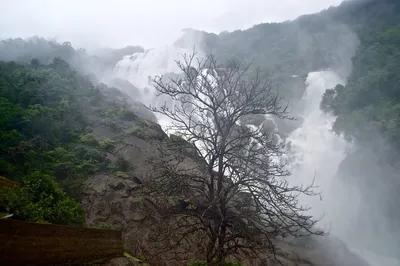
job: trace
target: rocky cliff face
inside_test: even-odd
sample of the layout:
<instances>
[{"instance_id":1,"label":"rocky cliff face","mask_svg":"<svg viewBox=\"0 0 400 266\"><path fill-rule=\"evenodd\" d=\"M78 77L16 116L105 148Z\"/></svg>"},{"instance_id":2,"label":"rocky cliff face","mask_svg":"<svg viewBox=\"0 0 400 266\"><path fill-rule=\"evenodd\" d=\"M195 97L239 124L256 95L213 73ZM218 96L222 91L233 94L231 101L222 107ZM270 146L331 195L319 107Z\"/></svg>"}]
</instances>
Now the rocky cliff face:
<instances>
[{"instance_id":1,"label":"rocky cliff face","mask_svg":"<svg viewBox=\"0 0 400 266\"><path fill-rule=\"evenodd\" d=\"M157 213L151 215L149 211L152 207L152 199L143 193L143 186L140 178L145 176L128 175L120 176L97 175L93 177L86 182L83 202L86 210L86 220L87 226L93 227L107 224L118 230L122 230L126 250L133 254L144 256L150 251L154 252L154 248L145 240L150 234L152 227L157 221ZM277 258L287 266L368 266L368 264L350 251L344 243L338 239L328 236L323 237L318 237L306 238L299 240L289 238L277 240L276 241L278 247ZM255 260L246 260L244 257L242 261L245 265L266 265L270 266L281 265L271 258L265 261ZM155 264L149 265L184 265L184 263L175 261L163 261L157 260ZM137 152L137 157L143 156L143 153ZM146 172L143 166L142 173Z\"/></svg>"},{"instance_id":2,"label":"rocky cliff face","mask_svg":"<svg viewBox=\"0 0 400 266\"><path fill-rule=\"evenodd\" d=\"M161 215L155 211L154 205L157 201L147 193L146 186L152 182L152 177L157 170L148 163L147 159L158 152L156 144L162 140L172 142L177 141L175 136L168 137L158 124L154 123L154 115L144 108L137 111L136 106L122 99L117 92L106 91L114 100L114 104L123 105L136 113L140 118L121 120L115 125L108 125L97 121L97 117L92 114L87 114L93 120L93 134L100 139L106 138L112 140L114 144L113 150L107 153L107 160L116 163L120 161L129 163L129 167L125 167L123 171L117 171L112 174L96 174L85 182L82 200L86 215L86 225L90 227L108 225L123 232L123 238L126 250L132 254L145 257L156 252L158 247L147 240L156 227ZM363 266L368 264L349 251L345 244L339 240L331 237L314 237L297 240L293 239L275 239L278 249L277 256L285 265L346 266ZM280 265L272 258L267 258L269 254L262 254L263 260L247 260L243 255L242 264L247 265ZM155 258L150 265L184 265L184 263L168 259L168 254ZM197 165L198 161L188 148L185 161L181 167L192 167ZM172 198L165 204L174 205L185 199L186 195ZM198 258L202 254L197 254L195 245L193 242L192 254L185 254L189 257ZM113 265L123 265L130 262L122 261L113 262Z\"/></svg>"}]
</instances>

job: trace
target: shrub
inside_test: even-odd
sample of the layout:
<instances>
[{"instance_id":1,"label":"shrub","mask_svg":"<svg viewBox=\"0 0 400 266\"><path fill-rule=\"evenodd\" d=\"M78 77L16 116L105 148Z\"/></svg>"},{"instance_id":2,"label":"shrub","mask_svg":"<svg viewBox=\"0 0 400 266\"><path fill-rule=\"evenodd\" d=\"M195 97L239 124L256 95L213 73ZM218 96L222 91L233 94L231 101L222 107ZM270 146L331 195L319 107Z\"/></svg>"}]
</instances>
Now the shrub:
<instances>
[{"instance_id":1,"label":"shrub","mask_svg":"<svg viewBox=\"0 0 400 266\"><path fill-rule=\"evenodd\" d=\"M88 133L86 134L82 134L79 136L79 140L84 144L91 146L97 146L99 143L98 142L92 134Z\"/></svg>"},{"instance_id":2,"label":"shrub","mask_svg":"<svg viewBox=\"0 0 400 266\"><path fill-rule=\"evenodd\" d=\"M131 167L130 163L123 157L120 157L118 158L116 163L119 170L124 172L128 171Z\"/></svg>"},{"instance_id":3,"label":"shrub","mask_svg":"<svg viewBox=\"0 0 400 266\"><path fill-rule=\"evenodd\" d=\"M112 225L106 224L102 224L104 225L97 226L96 229L107 230L113 230L113 229Z\"/></svg>"},{"instance_id":4,"label":"shrub","mask_svg":"<svg viewBox=\"0 0 400 266\"><path fill-rule=\"evenodd\" d=\"M100 147L101 150L109 152L113 151L115 148L115 141L112 140L108 138L104 138L106 139L102 139L99 143Z\"/></svg>"},{"instance_id":5,"label":"shrub","mask_svg":"<svg viewBox=\"0 0 400 266\"><path fill-rule=\"evenodd\" d=\"M14 214L14 217L18 219L37 222L45 222L77 226L83 224L84 220L84 213L80 205L74 200L68 197L66 193L56 184L53 177L36 171L24 177L22 187L21 189L4 191L3 192L0 198L0 206L8 212Z\"/></svg>"},{"instance_id":6,"label":"shrub","mask_svg":"<svg viewBox=\"0 0 400 266\"><path fill-rule=\"evenodd\" d=\"M103 124L110 127L114 130L117 130L118 127L116 121L110 118L104 118L103 120Z\"/></svg>"},{"instance_id":7,"label":"shrub","mask_svg":"<svg viewBox=\"0 0 400 266\"><path fill-rule=\"evenodd\" d=\"M126 109L125 110L124 109L122 113L122 117L124 120L133 121L134 121L138 119L137 115L132 111L127 109Z\"/></svg>"}]
</instances>

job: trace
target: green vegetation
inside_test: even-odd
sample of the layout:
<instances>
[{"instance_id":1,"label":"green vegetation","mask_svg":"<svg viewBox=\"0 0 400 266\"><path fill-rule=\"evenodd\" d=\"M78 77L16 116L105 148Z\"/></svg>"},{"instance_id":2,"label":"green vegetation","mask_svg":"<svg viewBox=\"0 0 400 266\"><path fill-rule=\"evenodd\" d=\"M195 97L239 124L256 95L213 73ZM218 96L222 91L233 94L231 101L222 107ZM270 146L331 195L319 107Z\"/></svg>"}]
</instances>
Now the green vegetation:
<instances>
[{"instance_id":1,"label":"green vegetation","mask_svg":"<svg viewBox=\"0 0 400 266\"><path fill-rule=\"evenodd\" d=\"M141 256L136 257L131 255L129 252L124 252L124 257L126 257L133 265L137 265L148 266L147 262L146 264L145 262L145 258Z\"/></svg>"},{"instance_id":2,"label":"green vegetation","mask_svg":"<svg viewBox=\"0 0 400 266\"><path fill-rule=\"evenodd\" d=\"M101 101L103 97L98 89L94 87L88 77L83 76L74 71L62 58L55 58L51 64L43 65L33 59L30 65L22 65L12 62L0 64L0 175L23 185L20 189L5 189L0 200L0 211L6 211L14 214L14 218L33 221L72 225L79 225L83 223L84 218L83 212L78 202L83 182L89 176L102 171L110 171L110 164L105 158L105 153L113 151L116 144L112 139L97 139L92 133L90 127L92 122L88 119L86 114L93 113L92 107ZM121 108L106 107L100 110L110 121L114 119L131 120L137 117L132 112ZM130 167L129 162L120 157L113 169L127 171Z\"/></svg>"},{"instance_id":3,"label":"green vegetation","mask_svg":"<svg viewBox=\"0 0 400 266\"><path fill-rule=\"evenodd\" d=\"M115 148L115 141L107 138L102 139L99 143L100 149L103 151L109 152L114 150Z\"/></svg>"},{"instance_id":4,"label":"green vegetation","mask_svg":"<svg viewBox=\"0 0 400 266\"><path fill-rule=\"evenodd\" d=\"M103 110L102 109L103 124L110 127L115 130L118 130L120 125L122 124L122 121L132 121L139 120L138 118L132 111L122 107L116 106L114 107L110 107Z\"/></svg>"},{"instance_id":5,"label":"green vegetation","mask_svg":"<svg viewBox=\"0 0 400 266\"><path fill-rule=\"evenodd\" d=\"M112 225L106 224L102 224L104 225L97 226L96 229L107 230L112 230L113 229Z\"/></svg>"},{"instance_id":6,"label":"green vegetation","mask_svg":"<svg viewBox=\"0 0 400 266\"><path fill-rule=\"evenodd\" d=\"M86 53L85 49L75 49L70 42L59 43L55 41L52 41L37 37L31 37L33 38L23 39L19 38L3 40L0 41L0 61L14 61L20 63L28 63L32 60L46 64L51 63L54 57L61 57L82 73L93 73L98 75L102 75L106 72L112 71L116 63L126 55L131 55L137 52L142 52L145 50L141 47L135 46L129 46L119 49L106 49L102 51L98 51L98 55L91 55Z\"/></svg>"},{"instance_id":7,"label":"green vegetation","mask_svg":"<svg viewBox=\"0 0 400 266\"><path fill-rule=\"evenodd\" d=\"M84 222L83 218L84 216L83 211L78 203L67 196L65 192L57 185L52 176L38 172L34 172L25 176L22 183L23 187L21 189L14 191L2 189L7 195L0 197L0 205L6 208L7 211L14 214L13 218L17 218L39 222L48 222L57 224L80 225Z\"/></svg>"},{"instance_id":8,"label":"green vegetation","mask_svg":"<svg viewBox=\"0 0 400 266\"><path fill-rule=\"evenodd\" d=\"M354 6L361 4L363 8L349 10L347 14L353 21L357 18L362 18L362 22L356 28L360 41L359 47L353 60L353 69L346 86L339 85L325 92L320 107L327 112L331 112L337 116L333 126L333 130L354 141L354 145L341 164L336 178L344 183L350 191L358 189L358 195L363 203L362 213L373 213L373 222L369 219L362 219L358 221L359 229L349 233L349 238L358 237L366 249L374 250L389 257L399 257L397 250L400 245L399 236L397 231L400 220L397 203L399 199L399 188L398 175L400 168L397 158L400 151L400 8L400 2L395 0L383 1L361 1L348 4ZM385 231L374 235L375 240L371 242L367 237L362 238L365 231L374 232L376 224L384 224Z\"/></svg>"},{"instance_id":9,"label":"green vegetation","mask_svg":"<svg viewBox=\"0 0 400 266\"><path fill-rule=\"evenodd\" d=\"M360 32L360 46L353 61L354 68L346 86L339 85L334 88L329 90L324 94L321 106L323 110L333 112L334 115L338 116L333 127L336 132L343 133L349 138L365 143L372 141L377 135L382 136L400 150L400 120L399 116L400 106L400 34L400 18L396 24L381 23L373 27L367 28Z\"/></svg>"}]
</instances>

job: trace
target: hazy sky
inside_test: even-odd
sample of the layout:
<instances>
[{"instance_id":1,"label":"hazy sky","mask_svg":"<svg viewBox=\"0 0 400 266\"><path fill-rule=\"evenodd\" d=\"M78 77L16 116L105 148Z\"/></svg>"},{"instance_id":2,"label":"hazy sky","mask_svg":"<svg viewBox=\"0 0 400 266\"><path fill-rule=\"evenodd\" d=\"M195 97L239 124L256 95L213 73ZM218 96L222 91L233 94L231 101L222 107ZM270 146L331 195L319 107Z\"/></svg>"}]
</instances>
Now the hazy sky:
<instances>
[{"instance_id":1,"label":"hazy sky","mask_svg":"<svg viewBox=\"0 0 400 266\"><path fill-rule=\"evenodd\" d=\"M90 48L109 46L110 47L120 47L129 44L135 44L142 45L148 48L172 43L180 34L182 28L192 28L215 32L226 30L244 29L256 24L263 22L281 21L295 18L300 15L319 11L333 5L338 5L343 0L0 0L0 38L17 37L27 37L35 35L46 37L56 37L60 41L71 41L75 47L83 46Z\"/></svg>"}]
</instances>

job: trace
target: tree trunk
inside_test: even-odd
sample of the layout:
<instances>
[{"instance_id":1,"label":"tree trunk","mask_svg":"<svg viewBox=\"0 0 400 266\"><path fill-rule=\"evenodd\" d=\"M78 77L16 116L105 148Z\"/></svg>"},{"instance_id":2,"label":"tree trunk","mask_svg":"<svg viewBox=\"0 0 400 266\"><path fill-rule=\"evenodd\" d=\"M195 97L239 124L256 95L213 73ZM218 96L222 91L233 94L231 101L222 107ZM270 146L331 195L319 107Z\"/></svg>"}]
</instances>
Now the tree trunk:
<instances>
[{"instance_id":1,"label":"tree trunk","mask_svg":"<svg viewBox=\"0 0 400 266\"><path fill-rule=\"evenodd\" d=\"M212 232L213 234L213 236L209 241L207 248L207 265L212 266L216 264L214 264L215 250L216 236L216 234L214 238L214 232Z\"/></svg>"}]
</instances>

